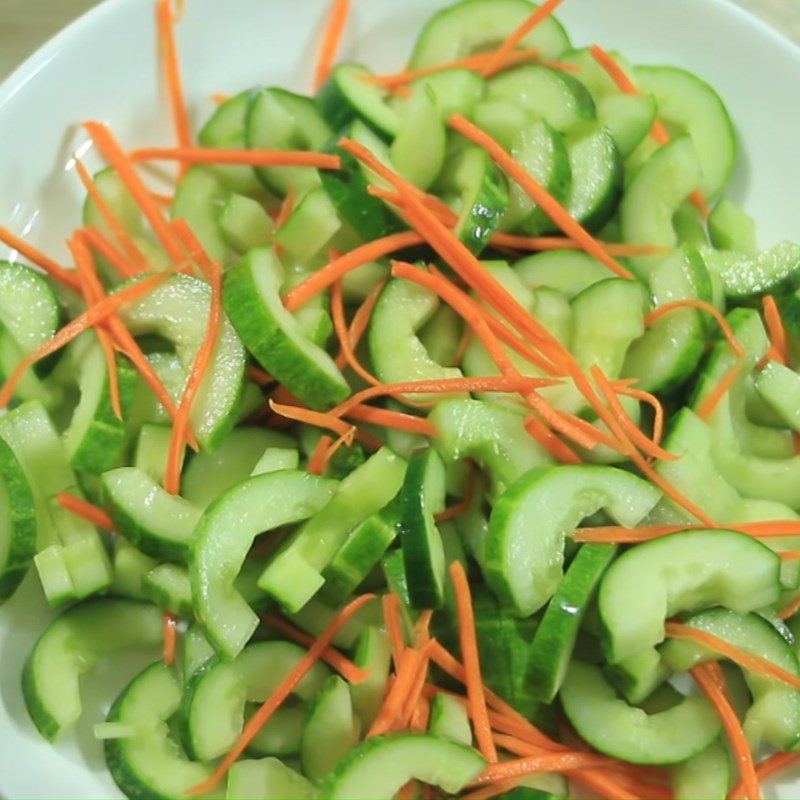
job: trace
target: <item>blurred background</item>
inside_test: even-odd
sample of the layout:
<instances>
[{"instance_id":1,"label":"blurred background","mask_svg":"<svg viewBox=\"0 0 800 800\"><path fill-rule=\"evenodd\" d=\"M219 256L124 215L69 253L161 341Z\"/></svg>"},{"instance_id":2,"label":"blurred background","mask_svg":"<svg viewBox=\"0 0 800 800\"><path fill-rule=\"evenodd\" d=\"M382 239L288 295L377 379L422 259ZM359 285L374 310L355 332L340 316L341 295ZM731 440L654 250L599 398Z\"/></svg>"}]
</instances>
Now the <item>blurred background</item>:
<instances>
[{"instance_id":1,"label":"blurred background","mask_svg":"<svg viewBox=\"0 0 800 800\"><path fill-rule=\"evenodd\" d=\"M0 0L0 81L5 77L32 52L59 30L82 13L97 4L100 0ZM800 44L800 0L731 0L751 10L771 23ZM584 3L591 0L578 0Z\"/></svg>"}]
</instances>

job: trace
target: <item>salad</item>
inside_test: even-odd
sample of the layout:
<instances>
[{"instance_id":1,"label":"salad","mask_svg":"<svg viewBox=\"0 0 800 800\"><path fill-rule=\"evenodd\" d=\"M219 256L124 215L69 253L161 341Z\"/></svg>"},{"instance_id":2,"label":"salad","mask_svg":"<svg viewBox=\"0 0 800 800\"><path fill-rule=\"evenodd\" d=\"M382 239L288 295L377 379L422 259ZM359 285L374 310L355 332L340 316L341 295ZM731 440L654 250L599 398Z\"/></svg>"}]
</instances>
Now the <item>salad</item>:
<instances>
[{"instance_id":1,"label":"salad","mask_svg":"<svg viewBox=\"0 0 800 800\"><path fill-rule=\"evenodd\" d=\"M149 654L153 662L118 692L93 728L114 781L129 798L225 797L229 800L436 798L535 800L591 795L618 800L762 798L761 781L800 759L800 355L800 245L785 241L760 250L753 219L724 193L738 159L735 127L714 88L679 66L635 66L598 44L575 44L553 14L564 0L460 0L430 16L403 70L388 75L335 59L350 2L333 0L310 95L260 85L226 97L197 133L187 122L171 0L157 0L158 33L177 144L126 149L107 124L87 120L83 128L107 166L93 176L77 155L72 164L87 193L81 221L68 238L72 264L64 266L3 227L0 239L23 258L0 263L0 600L9 600L29 574L58 615L40 634L19 680L30 722L48 742L68 736L82 716L81 685L100 661L125 650ZM176 179L167 193L152 183L151 162L173 164Z\"/></svg>"}]
</instances>

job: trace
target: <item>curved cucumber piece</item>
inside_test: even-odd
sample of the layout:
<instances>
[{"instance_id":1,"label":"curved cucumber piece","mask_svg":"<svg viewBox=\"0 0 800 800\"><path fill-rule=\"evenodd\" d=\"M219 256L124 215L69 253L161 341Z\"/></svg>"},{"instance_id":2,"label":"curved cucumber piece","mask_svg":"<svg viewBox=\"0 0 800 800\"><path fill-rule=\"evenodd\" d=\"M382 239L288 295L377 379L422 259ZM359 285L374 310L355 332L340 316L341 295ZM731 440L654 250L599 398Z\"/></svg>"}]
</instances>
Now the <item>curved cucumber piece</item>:
<instances>
[{"instance_id":1,"label":"curved cucumber piece","mask_svg":"<svg viewBox=\"0 0 800 800\"><path fill-rule=\"evenodd\" d=\"M150 666L134 679L115 702L108 715L108 722L126 725L136 731L132 737L105 740L106 763L114 780L125 795L142 800L165 800L185 796L188 789L208 779L213 774L213 766L187 760L172 737L167 722L179 708L181 697L181 685L174 671L161 662Z\"/></svg>"},{"instance_id":2,"label":"curved cucumber piece","mask_svg":"<svg viewBox=\"0 0 800 800\"><path fill-rule=\"evenodd\" d=\"M766 742L774 747L784 750L792 749L800 737L800 691L780 681L768 679L746 670L744 675L754 702L744 717L744 729L751 747L757 750ZM728 642L740 650L770 661L793 675L800 675L797 657L791 646L768 620L754 613L744 615L722 608L715 608L698 614L685 621L685 625L704 631ZM668 667L675 671L685 671L710 658L719 658L719 654L687 640L670 639L661 647L661 655Z\"/></svg>"},{"instance_id":3,"label":"curved cucumber piece","mask_svg":"<svg viewBox=\"0 0 800 800\"><path fill-rule=\"evenodd\" d=\"M147 555L160 560L183 561L187 558L196 526L202 513L200 509L182 498L168 493L147 474L134 467L125 467L105 473L102 478L103 493L111 516L122 535Z\"/></svg>"},{"instance_id":4,"label":"curved cucumber piece","mask_svg":"<svg viewBox=\"0 0 800 800\"><path fill-rule=\"evenodd\" d=\"M600 97L597 101L597 113L599 121L609 132L623 158L630 156L649 134L657 114L657 106L653 98L645 95L632 95L615 93Z\"/></svg>"},{"instance_id":5,"label":"curved cucumber piece","mask_svg":"<svg viewBox=\"0 0 800 800\"><path fill-rule=\"evenodd\" d=\"M617 552L617 547L600 544L584 544L574 557L547 608L537 629L530 647L528 677L531 692L542 701L552 702L559 690L570 664L579 630L588 607L594 597L601 578Z\"/></svg>"},{"instance_id":6,"label":"curved cucumber piece","mask_svg":"<svg viewBox=\"0 0 800 800\"><path fill-rule=\"evenodd\" d=\"M601 584L598 603L602 625L603 646L610 663L615 664L648 650L664 640L664 620L681 611L689 611L717 604L742 613L769 606L777 600L780 592L780 559L772 550L753 538L738 532L714 529L672 534L637 546L625 552L606 573Z\"/></svg>"},{"instance_id":7,"label":"curved cucumber piece","mask_svg":"<svg viewBox=\"0 0 800 800\"><path fill-rule=\"evenodd\" d=\"M258 617L234 587L235 580L256 536L284 525L299 521L311 515L328 503L334 492L334 482L307 473L292 471L283 471L254 477L240 484L223 495L208 508L198 524L189 564L196 613L216 651L232 659L241 651L258 625Z\"/></svg>"},{"instance_id":8,"label":"curved cucumber piece","mask_svg":"<svg viewBox=\"0 0 800 800\"><path fill-rule=\"evenodd\" d=\"M250 800L255 797L265 800L311 800L317 795L314 786L300 774L282 763L278 758L238 761L231 766L228 777L226 800Z\"/></svg>"},{"instance_id":9,"label":"curved cucumber piece","mask_svg":"<svg viewBox=\"0 0 800 800\"><path fill-rule=\"evenodd\" d=\"M174 275L143 298L120 309L120 317L134 336L158 335L172 343L183 369L188 373L205 336L211 300L211 288L207 282L185 275ZM236 422L244 380L246 361L245 350L228 318L223 315L215 350L191 411L191 421L194 432L203 447L213 450L222 442Z\"/></svg>"},{"instance_id":10,"label":"curved cucumber piece","mask_svg":"<svg viewBox=\"0 0 800 800\"><path fill-rule=\"evenodd\" d=\"M433 516L445 509L445 470L443 462L435 450L431 449L424 453L413 457L409 462L403 486L398 497L400 520L399 524L404 564L411 604L417 608L439 608L443 602L446 567L443 543Z\"/></svg>"},{"instance_id":11,"label":"curved cucumber piece","mask_svg":"<svg viewBox=\"0 0 800 800\"><path fill-rule=\"evenodd\" d=\"M381 628L370 626L364 630L359 638L353 661L359 666L369 671L368 678L350 687L353 709L361 721L363 730L368 730L380 710L387 690L391 659L391 645L387 635Z\"/></svg>"},{"instance_id":12,"label":"curved cucumber piece","mask_svg":"<svg viewBox=\"0 0 800 800\"><path fill-rule=\"evenodd\" d=\"M685 136L676 139L655 152L634 174L620 204L620 221L623 240L628 243L654 245L674 249L678 242L672 219L679 206L691 192L699 186L701 178L701 165L691 139ZM641 276L647 278L661 259L657 256L637 256L629 261Z\"/></svg>"},{"instance_id":13,"label":"curved cucumber piece","mask_svg":"<svg viewBox=\"0 0 800 800\"><path fill-rule=\"evenodd\" d=\"M438 71L417 79L410 84L412 95L419 92L431 92L434 96L441 116L444 120L456 113L469 116L478 101L484 96L486 85L484 78L474 70L463 68L449 68ZM398 104L402 116L407 105L406 101Z\"/></svg>"},{"instance_id":14,"label":"curved cucumber piece","mask_svg":"<svg viewBox=\"0 0 800 800\"><path fill-rule=\"evenodd\" d=\"M319 255L342 226L337 211L326 190L321 187L317 187L308 191L286 221L275 234L274 240L286 253L289 258L300 264L306 265Z\"/></svg>"},{"instance_id":15,"label":"curved cucumber piece","mask_svg":"<svg viewBox=\"0 0 800 800\"><path fill-rule=\"evenodd\" d=\"M754 220L741 208L728 198L722 198L711 212L708 219L708 232L711 243L716 249L735 251L753 256L757 254L758 250L756 242L756 225Z\"/></svg>"},{"instance_id":16,"label":"curved cucumber piece","mask_svg":"<svg viewBox=\"0 0 800 800\"><path fill-rule=\"evenodd\" d=\"M39 731L48 741L53 741L74 725L81 716L80 678L94 667L100 659L116 651L137 648L156 649L162 642L162 617L160 611L151 605L129 600L115 599L89 601L73 607L56 618L39 637L25 665L22 678L23 695L29 715Z\"/></svg>"},{"instance_id":17,"label":"curved cucumber piece","mask_svg":"<svg viewBox=\"0 0 800 800\"><path fill-rule=\"evenodd\" d=\"M416 186L424 190L428 189L438 177L444 164L447 144L446 127L434 95L426 90L412 93L406 104L393 141L390 147L390 158L399 173Z\"/></svg>"},{"instance_id":18,"label":"curved cucumber piece","mask_svg":"<svg viewBox=\"0 0 800 800\"><path fill-rule=\"evenodd\" d=\"M721 732L721 723L710 703L701 695L686 696L676 705L666 710L649 714L617 697L613 687L607 682L599 668L575 660L569 668L560 695L562 706L566 715L581 737L600 752L638 764L670 764L682 762L707 749Z\"/></svg>"},{"instance_id":19,"label":"curved cucumber piece","mask_svg":"<svg viewBox=\"0 0 800 800\"><path fill-rule=\"evenodd\" d=\"M456 794L482 770L486 762L475 750L451 740L429 734L395 733L368 739L355 748L340 762L322 787L322 796L334 800L391 800L402 786L413 779L441 787L447 794Z\"/></svg>"},{"instance_id":20,"label":"curved cucumber piece","mask_svg":"<svg viewBox=\"0 0 800 800\"><path fill-rule=\"evenodd\" d=\"M460 700L453 696L439 691L433 698L431 702L429 725L428 729L431 734L446 737L462 744L471 746L473 737L468 712Z\"/></svg>"},{"instance_id":21,"label":"curved cucumber piece","mask_svg":"<svg viewBox=\"0 0 800 800\"><path fill-rule=\"evenodd\" d=\"M606 266L583 251L563 249L539 253L522 259L514 264L514 270L525 285L532 290L542 287L548 287L559 291L571 300L594 284L614 276Z\"/></svg>"},{"instance_id":22,"label":"curved cucumber piece","mask_svg":"<svg viewBox=\"0 0 800 800\"><path fill-rule=\"evenodd\" d=\"M729 793L731 781L731 764L727 749L718 741L711 744L707 749L687 760L672 767L670 773L672 790L675 800L695 800L700 797L710 800L724 800Z\"/></svg>"},{"instance_id":23,"label":"curved cucumber piece","mask_svg":"<svg viewBox=\"0 0 800 800\"><path fill-rule=\"evenodd\" d=\"M294 394L313 408L320 409L332 406L346 398L350 391L345 379L328 354L303 335L296 318L284 308L280 295L283 278L282 266L271 247L261 247L250 252L226 273L224 285L224 305L233 325L247 348L265 369Z\"/></svg>"},{"instance_id":24,"label":"curved cucumber piece","mask_svg":"<svg viewBox=\"0 0 800 800\"><path fill-rule=\"evenodd\" d=\"M755 379L755 389L758 394L780 418L782 422L794 430L800 432L800 375L793 370L777 361L770 360L764 367Z\"/></svg>"},{"instance_id":25,"label":"curved cucumber piece","mask_svg":"<svg viewBox=\"0 0 800 800\"><path fill-rule=\"evenodd\" d=\"M528 616L543 606L556 590L563 576L564 539L586 517L603 508L619 525L634 527L658 502L661 493L647 482L627 472L609 467L587 466L537 467L518 480L495 503L490 520L490 528L485 547L485 570L488 583L501 600L521 616ZM533 537L529 520L537 520Z\"/></svg>"},{"instance_id":26,"label":"curved cucumber piece","mask_svg":"<svg viewBox=\"0 0 800 800\"><path fill-rule=\"evenodd\" d=\"M691 137L700 160L702 179L699 187L709 197L715 196L725 187L732 173L738 150L735 131L728 112L716 91L704 81L686 70L674 67L648 67L635 67L635 78L641 90L652 94L657 101L659 118L681 131L688 133Z\"/></svg>"},{"instance_id":27,"label":"curved cucumber piece","mask_svg":"<svg viewBox=\"0 0 800 800\"><path fill-rule=\"evenodd\" d=\"M764 294L773 293L781 294L794 291L800 284L800 245L792 242L783 242L768 250L755 255L727 250L713 250L705 247L702 252L708 268L722 283L726 297L735 301L757 298Z\"/></svg>"},{"instance_id":28,"label":"curved cucumber piece","mask_svg":"<svg viewBox=\"0 0 800 800\"><path fill-rule=\"evenodd\" d=\"M142 593L159 608L171 613L182 619L193 619L193 601L188 573L185 567L169 563L157 565L142 578Z\"/></svg>"},{"instance_id":29,"label":"curved cucumber piece","mask_svg":"<svg viewBox=\"0 0 800 800\"><path fill-rule=\"evenodd\" d=\"M216 217L220 232L227 245L237 253L242 254L257 246L267 243L274 232L275 224L262 204L254 199L241 194L232 193L224 202L219 209Z\"/></svg>"}]
</instances>

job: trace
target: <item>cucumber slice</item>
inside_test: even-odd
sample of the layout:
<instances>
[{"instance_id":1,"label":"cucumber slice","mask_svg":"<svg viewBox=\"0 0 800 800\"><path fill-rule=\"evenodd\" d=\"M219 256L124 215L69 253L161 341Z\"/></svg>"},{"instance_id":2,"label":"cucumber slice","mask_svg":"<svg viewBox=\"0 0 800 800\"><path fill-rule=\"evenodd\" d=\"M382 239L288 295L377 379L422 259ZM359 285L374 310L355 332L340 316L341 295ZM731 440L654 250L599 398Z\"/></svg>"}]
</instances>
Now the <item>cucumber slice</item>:
<instances>
[{"instance_id":1,"label":"cucumber slice","mask_svg":"<svg viewBox=\"0 0 800 800\"><path fill-rule=\"evenodd\" d=\"M102 476L103 494L111 517L121 534L144 553L156 559L181 562L187 559L197 524L202 514L202 510L180 497L168 493L147 474L133 467L126 467L108 472Z\"/></svg>"},{"instance_id":2,"label":"cucumber slice","mask_svg":"<svg viewBox=\"0 0 800 800\"><path fill-rule=\"evenodd\" d=\"M722 191L729 180L735 163L738 149L735 131L728 112L716 91L704 81L686 70L674 67L648 67L635 67L635 78L642 91L652 94L656 99L659 117L667 124L691 136L701 165L702 179L699 188L710 198Z\"/></svg>"},{"instance_id":3,"label":"cucumber slice","mask_svg":"<svg viewBox=\"0 0 800 800\"><path fill-rule=\"evenodd\" d=\"M231 766L228 776L226 800L250 800L255 797L265 800L312 800L316 795L316 789L307 779L284 764L278 758L265 758L267 759L238 761Z\"/></svg>"},{"instance_id":4,"label":"cucumber slice","mask_svg":"<svg viewBox=\"0 0 800 800\"><path fill-rule=\"evenodd\" d=\"M751 747L758 751L765 743L782 750L792 749L800 738L800 691L782 682L768 679L745 669L744 676L753 699L744 719L744 729ZM738 614L723 608L716 608L695 615L683 623L689 626L707 632L746 652L769 661L794 675L800 675L798 660L792 647L768 620L757 614ZM675 671L685 671L710 658L719 659L719 654L687 640L670 639L661 648L662 657L669 668Z\"/></svg>"},{"instance_id":5,"label":"cucumber slice","mask_svg":"<svg viewBox=\"0 0 800 800\"><path fill-rule=\"evenodd\" d=\"M649 714L617 697L613 687L607 682L600 668L575 660L570 666L560 693L562 707L570 722L582 738L600 752L638 764L670 764L682 762L707 749L720 734L721 723L710 703L701 695L686 696L676 705L666 710Z\"/></svg>"},{"instance_id":6,"label":"cucumber slice","mask_svg":"<svg viewBox=\"0 0 800 800\"><path fill-rule=\"evenodd\" d=\"M330 676L323 686L310 708L303 733L301 748L301 758L304 774L313 781L319 783L327 777L346 753L359 742L360 721L355 718L348 684L339 676Z\"/></svg>"},{"instance_id":7,"label":"cucumber slice","mask_svg":"<svg viewBox=\"0 0 800 800\"><path fill-rule=\"evenodd\" d=\"M211 288L206 282L186 275L174 275L143 298L120 309L120 317L134 336L157 335L172 343L183 368L187 375L205 336L211 299ZM231 323L223 314L216 346L206 374L191 410L191 421L194 432L203 448L212 450L220 445L237 420L246 364L245 351Z\"/></svg>"},{"instance_id":8,"label":"cucumber slice","mask_svg":"<svg viewBox=\"0 0 800 800\"><path fill-rule=\"evenodd\" d=\"M144 595L159 608L171 613L182 619L193 619L193 601L190 582L186 568L175 564L160 564L145 575L142 580L142 590Z\"/></svg>"},{"instance_id":9,"label":"cucumber slice","mask_svg":"<svg viewBox=\"0 0 800 800\"><path fill-rule=\"evenodd\" d=\"M708 231L711 243L716 248L722 250L731 250L753 256L757 254L756 233L755 221L741 208L728 198L722 198L711 212L708 219Z\"/></svg>"},{"instance_id":10,"label":"cucumber slice","mask_svg":"<svg viewBox=\"0 0 800 800\"><path fill-rule=\"evenodd\" d=\"M487 581L499 598L521 616L528 616L543 606L556 590L563 576L564 538L586 517L602 509L619 524L629 527L635 526L655 505L660 493L647 482L627 472L610 467L588 466L536 467L514 483L495 503L490 520L490 528L485 547L485 567ZM530 519L538 520L534 538L530 534Z\"/></svg>"},{"instance_id":11,"label":"cucumber slice","mask_svg":"<svg viewBox=\"0 0 800 800\"><path fill-rule=\"evenodd\" d=\"M634 174L620 204L620 217L622 237L626 243L656 245L674 249L678 242L672 219L679 206L689 194L699 186L701 179L701 165L691 139L685 136L676 139L655 152ZM630 263L641 277L647 278L660 260L659 256L639 256L630 259Z\"/></svg>"},{"instance_id":12,"label":"cucumber slice","mask_svg":"<svg viewBox=\"0 0 800 800\"><path fill-rule=\"evenodd\" d=\"M730 789L731 781L731 762L725 746L718 741L713 743L705 750L682 763L674 765L670 770L671 784L675 800L694 800L701 797L710 800L725 800Z\"/></svg>"},{"instance_id":13,"label":"cucumber slice","mask_svg":"<svg viewBox=\"0 0 800 800\"><path fill-rule=\"evenodd\" d=\"M404 483L398 497L400 516L399 524L405 572L408 582L408 591L411 604L416 608L438 608L442 605L446 570L445 555L441 537L433 517L445 508L445 471L443 462L435 450L431 450L415 456L409 461Z\"/></svg>"},{"instance_id":14,"label":"cucumber slice","mask_svg":"<svg viewBox=\"0 0 800 800\"><path fill-rule=\"evenodd\" d=\"M434 182L444 166L447 142L446 127L434 94L428 91L420 91L412 94L406 104L390 148L391 161L402 176L421 189L427 190Z\"/></svg>"},{"instance_id":15,"label":"cucumber slice","mask_svg":"<svg viewBox=\"0 0 800 800\"><path fill-rule=\"evenodd\" d=\"M469 458L474 458L478 464L490 477L493 497L499 497L512 484L530 469L550 462L550 456L525 430L523 417L509 408L482 401L466 399L443 400L431 411L429 418L439 430L435 445L447 463L453 463Z\"/></svg>"},{"instance_id":16,"label":"cucumber slice","mask_svg":"<svg viewBox=\"0 0 800 800\"><path fill-rule=\"evenodd\" d=\"M609 96L618 95L620 91L618 85L603 67L597 62L588 46L583 48L573 49L560 55L558 59L577 68L573 75L588 89L592 96L596 100ZM611 54L623 73L633 80L633 68L624 56L612 49Z\"/></svg>"},{"instance_id":17,"label":"cucumber slice","mask_svg":"<svg viewBox=\"0 0 800 800\"><path fill-rule=\"evenodd\" d=\"M351 685L350 689L354 711L361 721L362 729L368 730L380 710L388 688L388 682L391 663L391 645L387 635L381 628L369 626L360 635L354 657L356 665L369 671L367 678L359 683Z\"/></svg>"},{"instance_id":18,"label":"cucumber slice","mask_svg":"<svg viewBox=\"0 0 800 800\"><path fill-rule=\"evenodd\" d=\"M299 452L294 448L278 448L268 447L251 472L252 477L272 472L284 470L297 470L299 467Z\"/></svg>"},{"instance_id":19,"label":"cucumber slice","mask_svg":"<svg viewBox=\"0 0 800 800\"><path fill-rule=\"evenodd\" d=\"M627 658L647 651L664 640L664 619L673 616L680 611L690 611L716 604L744 613L769 606L777 600L780 590L779 576L780 560L775 553L759 541L738 532L715 529L672 534L640 545L627 551L615 561L604 577L599 591L599 605L604 649L611 664L618 664Z\"/></svg>"},{"instance_id":20,"label":"cucumber slice","mask_svg":"<svg viewBox=\"0 0 800 800\"><path fill-rule=\"evenodd\" d=\"M145 423L140 429L136 444L134 460L134 466L146 474L159 484L163 484L166 467L172 435L172 426Z\"/></svg>"},{"instance_id":21,"label":"cucumber slice","mask_svg":"<svg viewBox=\"0 0 800 800\"><path fill-rule=\"evenodd\" d=\"M208 637L218 652L229 658L235 657L243 648L258 625L258 618L233 585L254 540L259 534L306 518L329 502L334 492L333 482L307 473L284 471L250 478L222 495L204 514L196 530L194 544L189 561L196 616L202 623ZM295 579L301 583L305 578L299 570Z\"/></svg>"},{"instance_id":22,"label":"cucumber slice","mask_svg":"<svg viewBox=\"0 0 800 800\"><path fill-rule=\"evenodd\" d=\"M449 68L427 75L412 82L409 87L413 95L419 92L429 92L433 94L441 117L446 120L450 115L458 113L469 117L477 102L481 100L485 94L486 82L476 71L464 68ZM407 101L402 101L398 104L399 112L402 116L407 106Z\"/></svg>"},{"instance_id":23,"label":"cucumber slice","mask_svg":"<svg viewBox=\"0 0 800 800\"><path fill-rule=\"evenodd\" d=\"M758 394L779 417L784 424L796 431L800 432L800 375L793 370L777 361L770 360L756 377L755 384L755 389Z\"/></svg>"},{"instance_id":24,"label":"cucumber slice","mask_svg":"<svg viewBox=\"0 0 800 800\"><path fill-rule=\"evenodd\" d=\"M157 561L144 554L122 537L116 537L114 541L113 566L113 580L110 590L113 595L130 599L142 600L146 599L143 589L143 582L146 575L158 565Z\"/></svg>"},{"instance_id":25,"label":"cucumber slice","mask_svg":"<svg viewBox=\"0 0 800 800\"><path fill-rule=\"evenodd\" d=\"M535 9L534 5L524 0L462 0L434 14L425 25L418 38L409 62L409 69L420 69L452 61L480 51L495 49L528 18ZM569 39L561 24L551 15L520 41L519 47L539 49L544 57L556 57L570 47Z\"/></svg>"},{"instance_id":26,"label":"cucumber slice","mask_svg":"<svg viewBox=\"0 0 800 800\"><path fill-rule=\"evenodd\" d=\"M438 691L434 696L431 702L430 717L428 729L431 734L445 737L471 747L473 738L468 712L460 700L453 696Z\"/></svg>"},{"instance_id":27,"label":"cucumber slice","mask_svg":"<svg viewBox=\"0 0 800 800\"><path fill-rule=\"evenodd\" d=\"M514 270L525 285L532 290L544 287L555 289L567 296L571 300L586 289L602 280L613 277L613 273L604 265L583 251L565 249L543 252L527 257L515 263Z\"/></svg>"},{"instance_id":28,"label":"cucumber slice","mask_svg":"<svg viewBox=\"0 0 800 800\"><path fill-rule=\"evenodd\" d=\"M302 334L297 319L283 307L280 294L283 277L282 267L272 248L262 247L252 251L227 272L225 278L224 305L233 325L248 349L265 369L294 394L311 407L318 409L329 407L345 399L351 393L347 383L331 358Z\"/></svg>"},{"instance_id":29,"label":"cucumber slice","mask_svg":"<svg viewBox=\"0 0 800 800\"><path fill-rule=\"evenodd\" d=\"M758 299L765 294L782 294L794 291L800 284L800 245L790 242L783 242L768 250L752 255L745 253L704 248L702 253L709 270L721 280L726 297L734 301Z\"/></svg>"},{"instance_id":30,"label":"cucumber slice","mask_svg":"<svg viewBox=\"0 0 800 800\"><path fill-rule=\"evenodd\" d=\"M582 545L570 564L543 616L531 645L529 657L528 680L532 693L544 702L552 703L560 688L570 664L578 634L585 614L594 598L600 580L617 552L617 547L599 544Z\"/></svg>"},{"instance_id":31,"label":"cucumber slice","mask_svg":"<svg viewBox=\"0 0 800 800\"><path fill-rule=\"evenodd\" d=\"M182 495L191 503L201 508L206 508L219 496L250 476L264 452L269 448L294 448L294 440L287 434L259 427L248 427L236 427L214 453L199 453L191 458L182 478Z\"/></svg>"},{"instance_id":32,"label":"cucumber slice","mask_svg":"<svg viewBox=\"0 0 800 800\"><path fill-rule=\"evenodd\" d=\"M232 193L227 198L218 210L217 221L220 233L228 247L242 255L257 246L267 244L274 232L274 222L261 203L245 195Z\"/></svg>"},{"instance_id":33,"label":"cucumber slice","mask_svg":"<svg viewBox=\"0 0 800 800\"><path fill-rule=\"evenodd\" d=\"M488 100L484 99L477 103L474 108L471 116L474 123L491 136L506 150L511 150L521 131L531 123L526 111L515 102L511 100Z\"/></svg>"},{"instance_id":34,"label":"cucumber slice","mask_svg":"<svg viewBox=\"0 0 800 800\"><path fill-rule=\"evenodd\" d=\"M615 143L622 158L629 157L647 137L657 114L657 106L653 98L646 95L610 94L597 99L597 114L599 122L608 130Z\"/></svg>"},{"instance_id":35,"label":"cucumber slice","mask_svg":"<svg viewBox=\"0 0 800 800\"><path fill-rule=\"evenodd\" d=\"M341 227L341 223L336 210L325 189L319 187L310 190L299 203L289 218L275 234L275 240L286 252L290 258L301 264L307 264L320 254Z\"/></svg>"},{"instance_id":36,"label":"cucumber slice","mask_svg":"<svg viewBox=\"0 0 800 800\"><path fill-rule=\"evenodd\" d=\"M245 126L245 140L248 148L262 149L322 150L333 134L314 100L279 88L267 88L253 93ZM256 167L255 172L266 188L283 197L292 186L300 197L310 189L319 185L319 176L317 170L309 167Z\"/></svg>"},{"instance_id":37,"label":"cucumber slice","mask_svg":"<svg viewBox=\"0 0 800 800\"><path fill-rule=\"evenodd\" d=\"M181 659L183 678L183 683L188 684L192 676L212 659L216 658L216 652L203 632L201 626L196 623L191 623L181 639Z\"/></svg>"},{"instance_id":38,"label":"cucumber slice","mask_svg":"<svg viewBox=\"0 0 800 800\"><path fill-rule=\"evenodd\" d=\"M80 678L93 669L100 660L111 653L132 648L151 650L155 653L162 640L162 614L153 606L135 601L118 599L101 599L76 605L55 619L40 636L26 662L22 677L22 690L29 715L42 736L53 742L74 725L81 716Z\"/></svg>"},{"instance_id":39,"label":"cucumber slice","mask_svg":"<svg viewBox=\"0 0 800 800\"><path fill-rule=\"evenodd\" d=\"M322 796L335 800L391 800L400 788L413 779L439 786L448 794L456 794L482 770L486 762L475 750L448 739L427 734L395 733L368 739L355 748L340 762L322 787Z\"/></svg>"},{"instance_id":40,"label":"cucumber slice","mask_svg":"<svg viewBox=\"0 0 800 800\"><path fill-rule=\"evenodd\" d=\"M179 708L181 697L181 686L173 670L161 663L155 663L136 677L115 702L108 715L108 722L128 725L135 730L135 736L106 740L104 744L107 766L115 782L125 795L132 798L173 798L185 796L187 789L208 779L213 773L213 766L189 761L171 736L168 721Z\"/></svg>"}]
</instances>

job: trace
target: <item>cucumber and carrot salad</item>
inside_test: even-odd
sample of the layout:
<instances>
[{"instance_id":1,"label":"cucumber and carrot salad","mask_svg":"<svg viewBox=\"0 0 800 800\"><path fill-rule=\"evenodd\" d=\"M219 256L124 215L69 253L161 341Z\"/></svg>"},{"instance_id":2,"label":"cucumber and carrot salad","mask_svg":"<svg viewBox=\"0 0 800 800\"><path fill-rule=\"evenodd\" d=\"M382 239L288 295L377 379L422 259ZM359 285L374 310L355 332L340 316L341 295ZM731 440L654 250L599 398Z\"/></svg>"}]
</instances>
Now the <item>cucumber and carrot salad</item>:
<instances>
[{"instance_id":1,"label":"cucumber and carrot salad","mask_svg":"<svg viewBox=\"0 0 800 800\"><path fill-rule=\"evenodd\" d=\"M526 800L565 797L759 799L762 780L800 759L800 349L800 245L785 241L760 250L754 221L724 193L738 158L735 127L715 89L682 67L633 65L600 45L576 46L553 14L564 0L461 0L434 13L422 28L404 69L386 76L335 58L351 3L332 0L311 95L260 85L225 98L198 132L192 131L183 97L173 7L157 0L158 34L177 145L126 149L105 123L83 123L104 165L94 176L76 156L73 166L87 193L81 223L68 238L72 265L62 265L2 227L0 239L22 257L0 265L0 600L8 600L30 573L58 614L30 652L20 683L30 720L47 741L68 735L82 715L81 680L103 658L129 648L151 653L153 662L114 698L94 729L115 783L130 798L504 798ZM146 162L172 163L177 177L169 190L152 185Z\"/></svg>"}]
</instances>

